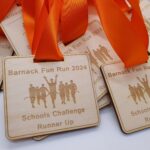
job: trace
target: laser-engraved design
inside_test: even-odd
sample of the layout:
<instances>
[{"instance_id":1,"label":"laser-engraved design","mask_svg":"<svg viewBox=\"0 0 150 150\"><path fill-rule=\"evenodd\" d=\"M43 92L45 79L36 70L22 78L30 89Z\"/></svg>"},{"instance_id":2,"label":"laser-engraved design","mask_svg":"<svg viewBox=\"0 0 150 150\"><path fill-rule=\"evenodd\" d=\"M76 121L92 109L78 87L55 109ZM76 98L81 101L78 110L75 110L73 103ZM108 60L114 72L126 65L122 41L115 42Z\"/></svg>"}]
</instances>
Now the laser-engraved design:
<instances>
[{"instance_id":1,"label":"laser-engraved design","mask_svg":"<svg viewBox=\"0 0 150 150\"><path fill-rule=\"evenodd\" d=\"M99 45L99 46L100 47L95 50L93 50L94 56L103 64L107 63L109 61L114 59L110 56L110 55L107 49L103 46Z\"/></svg>"},{"instance_id":2,"label":"laser-engraved design","mask_svg":"<svg viewBox=\"0 0 150 150\"><path fill-rule=\"evenodd\" d=\"M30 84L29 89L29 97L25 97L25 100L28 99L30 100L32 107L33 108L37 107L35 106L36 104L41 105L41 102L43 102L45 108L47 108L47 100L51 100L54 109L55 107L56 109L56 105L55 103L58 98L57 97L58 94L59 94L61 102L61 104L67 104L67 102L69 102L73 101L74 104L76 104L76 94L80 92L77 89L77 84L72 80L68 81L70 82L65 82L65 83L62 81L59 82L59 85L57 85L57 81L58 75L56 75L55 78L55 80L51 78L49 82L46 76L43 77L46 82L48 87L47 88L45 84L40 85L42 86L41 87L37 86L36 87L32 84ZM58 92L57 91L58 88Z\"/></svg>"},{"instance_id":3,"label":"laser-engraved design","mask_svg":"<svg viewBox=\"0 0 150 150\"><path fill-rule=\"evenodd\" d=\"M137 77L137 80L140 82L138 82L134 85L129 84L128 87L130 92L130 96L129 97L131 96L133 100L135 103L136 104L137 104L142 101L143 101L147 104L148 102L147 101L146 94L150 99L150 87L147 75L145 73L145 77L143 78Z\"/></svg>"}]
</instances>

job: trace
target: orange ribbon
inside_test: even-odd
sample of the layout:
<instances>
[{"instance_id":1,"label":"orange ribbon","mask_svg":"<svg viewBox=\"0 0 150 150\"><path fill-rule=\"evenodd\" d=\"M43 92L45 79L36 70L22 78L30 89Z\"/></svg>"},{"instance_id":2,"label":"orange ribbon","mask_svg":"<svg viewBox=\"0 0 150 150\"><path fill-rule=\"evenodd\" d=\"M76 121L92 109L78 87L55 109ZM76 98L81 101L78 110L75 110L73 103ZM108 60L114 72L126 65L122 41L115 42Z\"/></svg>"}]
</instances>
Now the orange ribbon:
<instances>
[{"instance_id":1,"label":"orange ribbon","mask_svg":"<svg viewBox=\"0 0 150 150\"><path fill-rule=\"evenodd\" d=\"M88 4L87 0L17 0L0 0L0 22L5 17L12 7L12 6L18 2L21 3L22 9L23 11L24 25L29 42L32 50L32 54L35 55L35 61L56 61L63 60L63 56L58 46L58 34L60 28L60 36L63 42L66 43L71 42L85 33L88 23ZM139 6L139 0L128 0L129 6L125 0L91 0L96 7L98 13L102 23L105 32L112 46L116 52L125 64L126 67L130 67L138 64L145 63L148 59L147 48L148 50L148 36L147 32ZM126 17L125 13L132 13L131 21Z\"/></svg>"}]
</instances>

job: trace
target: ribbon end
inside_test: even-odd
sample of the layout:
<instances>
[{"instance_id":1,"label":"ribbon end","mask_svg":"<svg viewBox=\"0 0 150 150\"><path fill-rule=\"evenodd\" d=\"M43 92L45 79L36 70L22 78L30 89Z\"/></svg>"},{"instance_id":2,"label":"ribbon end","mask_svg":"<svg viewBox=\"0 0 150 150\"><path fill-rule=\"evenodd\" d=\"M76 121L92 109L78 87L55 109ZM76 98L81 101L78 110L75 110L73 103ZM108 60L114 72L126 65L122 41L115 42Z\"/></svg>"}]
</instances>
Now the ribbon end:
<instances>
[{"instance_id":1,"label":"ribbon end","mask_svg":"<svg viewBox=\"0 0 150 150\"><path fill-rule=\"evenodd\" d=\"M141 58L140 62L139 59L136 61L131 63L131 61L127 61L123 64L126 66L124 67L128 69L129 68L135 67L139 65L147 63L149 59L148 54L144 56L142 60Z\"/></svg>"},{"instance_id":2,"label":"ribbon end","mask_svg":"<svg viewBox=\"0 0 150 150\"><path fill-rule=\"evenodd\" d=\"M45 58L40 58L34 57L33 61L36 63L45 62L53 62L64 61L64 57L60 57L59 59L57 58L51 57L53 58L47 58L43 57Z\"/></svg>"}]
</instances>

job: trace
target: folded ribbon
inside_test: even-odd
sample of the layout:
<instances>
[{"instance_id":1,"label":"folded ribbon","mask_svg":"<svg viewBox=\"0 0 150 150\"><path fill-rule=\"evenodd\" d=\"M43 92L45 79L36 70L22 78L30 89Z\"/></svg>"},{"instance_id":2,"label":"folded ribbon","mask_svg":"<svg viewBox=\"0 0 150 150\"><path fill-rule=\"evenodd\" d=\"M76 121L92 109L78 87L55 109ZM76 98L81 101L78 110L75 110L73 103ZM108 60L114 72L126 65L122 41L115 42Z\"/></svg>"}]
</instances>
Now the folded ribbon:
<instances>
[{"instance_id":1,"label":"folded ribbon","mask_svg":"<svg viewBox=\"0 0 150 150\"><path fill-rule=\"evenodd\" d=\"M87 0L17 0L0 0L0 21L2 21L14 4L18 3L21 4L23 12L24 25L29 42L32 50L32 54L35 55L35 61L52 61L63 60L63 56L58 46L58 34L60 28L60 36L63 42L67 43L74 40L83 34L86 30L88 23L88 4ZM139 0L128 0L128 4L126 0L91 0L95 6L102 23L105 32L112 46L116 52L125 64L126 67L129 67L146 62L148 58L147 50L148 48L148 36L147 32L139 6ZM130 13L132 16L130 21L126 16L125 13Z\"/></svg>"}]
</instances>

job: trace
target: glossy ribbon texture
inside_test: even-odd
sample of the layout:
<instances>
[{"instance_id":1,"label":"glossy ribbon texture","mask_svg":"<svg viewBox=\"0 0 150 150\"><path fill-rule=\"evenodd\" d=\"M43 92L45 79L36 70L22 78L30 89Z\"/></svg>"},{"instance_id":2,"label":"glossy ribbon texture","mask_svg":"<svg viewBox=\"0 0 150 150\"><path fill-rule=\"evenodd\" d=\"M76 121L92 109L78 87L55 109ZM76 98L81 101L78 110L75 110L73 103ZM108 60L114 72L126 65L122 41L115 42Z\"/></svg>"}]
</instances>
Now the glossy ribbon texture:
<instances>
[{"instance_id":1,"label":"glossy ribbon texture","mask_svg":"<svg viewBox=\"0 0 150 150\"><path fill-rule=\"evenodd\" d=\"M19 3L22 7L23 13L24 25L29 42L34 56L36 61L59 61L64 59L62 54L58 46L58 35L60 35L61 40L66 44L74 40L84 34L88 25L88 0L16 0L0 0L0 21L2 21L14 4ZM148 34L144 22L140 9L139 4L139 0L89 0L96 8L99 16L102 23L103 28L112 46L121 59L124 63L126 67L132 67L132 66L144 63L148 60L148 56L147 52L148 46Z\"/></svg>"}]
</instances>

